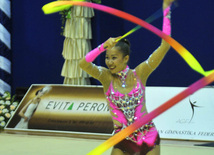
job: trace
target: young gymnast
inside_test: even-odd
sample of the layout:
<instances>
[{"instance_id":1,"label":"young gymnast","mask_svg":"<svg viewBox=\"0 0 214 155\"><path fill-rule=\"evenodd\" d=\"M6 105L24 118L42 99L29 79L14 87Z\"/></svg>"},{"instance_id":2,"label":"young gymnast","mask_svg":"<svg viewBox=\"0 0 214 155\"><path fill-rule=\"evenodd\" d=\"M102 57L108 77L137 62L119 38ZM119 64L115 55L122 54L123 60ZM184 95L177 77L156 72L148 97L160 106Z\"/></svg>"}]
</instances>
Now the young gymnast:
<instances>
[{"instance_id":1,"label":"young gymnast","mask_svg":"<svg viewBox=\"0 0 214 155\"><path fill-rule=\"evenodd\" d=\"M113 121L115 133L119 132L140 118L147 114L147 111L145 101L145 90L146 82L149 76L159 65L170 48L170 46L167 42L162 39L161 44L150 56L148 59L141 63L134 69L130 69L128 65L130 54L130 44L128 40L124 39L117 41L116 40L121 37L115 38L110 38L102 44L87 54L80 62L80 67L93 77L99 80L103 86L104 91L109 107L110 111ZM146 124L127 137L122 141L114 146L111 155L133 155L137 154L144 155L160 155L160 140L159 135L155 126L152 121ZM174 1L172 0L163 0L163 24L162 31L168 35L172 34L171 33L170 10L171 3ZM97 66L91 62L100 54L107 49L106 53L105 62L108 68Z\"/></svg>"}]
</instances>

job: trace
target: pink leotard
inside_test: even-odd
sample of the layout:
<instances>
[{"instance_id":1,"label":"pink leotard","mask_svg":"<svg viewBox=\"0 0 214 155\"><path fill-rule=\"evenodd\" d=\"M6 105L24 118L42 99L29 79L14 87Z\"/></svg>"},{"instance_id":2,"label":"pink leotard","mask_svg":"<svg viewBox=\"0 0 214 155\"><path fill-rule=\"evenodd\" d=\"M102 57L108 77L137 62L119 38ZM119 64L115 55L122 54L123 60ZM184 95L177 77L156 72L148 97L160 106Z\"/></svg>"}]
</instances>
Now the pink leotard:
<instances>
[{"instance_id":1,"label":"pink leotard","mask_svg":"<svg viewBox=\"0 0 214 155\"><path fill-rule=\"evenodd\" d=\"M112 116L113 120L115 120L121 124L119 125L114 124L115 132L116 133L125 128L141 117L146 114L146 111L141 111L143 106L145 103L145 88L141 82L137 77L137 81L135 87L128 93L127 94L123 94L113 88L113 84L112 81L106 93L107 100L109 103L110 109L114 115ZM143 126L137 130L132 134L126 138L126 139L136 143L136 144L141 145L145 142L148 146L153 146L158 135L158 133L153 123L149 121L149 123ZM136 78L136 73L134 69L133 72Z\"/></svg>"}]
</instances>

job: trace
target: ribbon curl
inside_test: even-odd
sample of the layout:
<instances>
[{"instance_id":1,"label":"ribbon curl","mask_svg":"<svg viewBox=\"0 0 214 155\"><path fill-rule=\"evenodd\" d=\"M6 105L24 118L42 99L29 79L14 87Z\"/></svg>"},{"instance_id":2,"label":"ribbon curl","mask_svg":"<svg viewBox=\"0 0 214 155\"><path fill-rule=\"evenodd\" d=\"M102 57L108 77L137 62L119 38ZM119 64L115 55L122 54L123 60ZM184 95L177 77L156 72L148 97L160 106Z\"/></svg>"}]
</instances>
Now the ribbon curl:
<instances>
[{"instance_id":1,"label":"ribbon curl","mask_svg":"<svg viewBox=\"0 0 214 155\"><path fill-rule=\"evenodd\" d=\"M42 8L45 14L46 14L50 13L54 8L54 13L57 9L60 11L62 11L60 6L77 5L89 7L112 14L119 17L127 20L141 26L154 33L165 40L167 42L174 48L192 69L201 74L205 77L194 83L186 89L177 95L160 106L131 125L118 133L90 152L88 155L92 155L96 154L97 155L101 154L108 149L119 142L123 139L129 135L134 131L159 115L165 111L173 106L180 101L198 90L214 81L214 70L209 71L205 71L199 63L191 53L175 40L169 36L165 34L155 27L140 19L132 15L116 9L98 4L91 3L87 2L67 1L58 1L47 4ZM139 28L139 26L136 27Z\"/></svg>"},{"instance_id":2,"label":"ribbon curl","mask_svg":"<svg viewBox=\"0 0 214 155\"><path fill-rule=\"evenodd\" d=\"M60 6L66 6L70 5L70 6L74 5L78 5L82 6L89 7L114 15L127 20L141 26L157 35L158 36L163 39L171 45L186 62L192 69L201 74L204 76L206 76L210 74L214 70L208 71L204 71L204 70L200 64L192 54L185 48L175 40L169 36L165 34L161 31L155 27L146 22L141 19L134 16L125 12L109 7L102 5L88 2L72 1L57 1L46 4L42 7L42 11L43 10L45 14L49 14L53 9L54 11L55 12L58 8L58 11L62 11L62 7Z\"/></svg>"},{"instance_id":3,"label":"ribbon curl","mask_svg":"<svg viewBox=\"0 0 214 155\"><path fill-rule=\"evenodd\" d=\"M51 2L47 4L42 7L42 11L43 10L45 14L50 14L62 11L69 9L72 5L73 4L65 4L56 6L55 3L57 2ZM83 2L86 0L74 0L77 1Z\"/></svg>"}]
</instances>

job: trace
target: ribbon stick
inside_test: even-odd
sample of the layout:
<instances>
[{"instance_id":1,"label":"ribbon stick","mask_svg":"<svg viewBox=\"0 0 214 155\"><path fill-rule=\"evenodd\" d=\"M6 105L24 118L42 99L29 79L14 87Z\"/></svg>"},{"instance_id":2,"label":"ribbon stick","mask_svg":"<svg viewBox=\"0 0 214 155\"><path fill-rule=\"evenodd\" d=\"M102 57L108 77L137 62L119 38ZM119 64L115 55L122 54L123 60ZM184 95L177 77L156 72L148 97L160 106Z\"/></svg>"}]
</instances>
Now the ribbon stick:
<instances>
[{"instance_id":1,"label":"ribbon stick","mask_svg":"<svg viewBox=\"0 0 214 155\"><path fill-rule=\"evenodd\" d=\"M51 10L60 6L67 5L77 5L94 8L95 9L106 12L110 14L114 15L127 20L141 26L157 35L158 36L162 38L172 46L177 52L186 62L192 69L201 74L205 76L210 74L214 70L210 71L204 71L204 70L200 64L190 52L175 40L169 36L165 34L161 31L155 27L144 21L132 15L127 13L113 8L98 4L88 2L70 1L56 1L45 5L42 9L43 9L44 13L49 14L47 13L52 11Z\"/></svg>"},{"instance_id":2,"label":"ribbon stick","mask_svg":"<svg viewBox=\"0 0 214 155\"><path fill-rule=\"evenodd\" d=\"M118 39L115 41L117 42L122 39L133 33L139 29L142 28L139 24L138 26L137 26L129 31Z\"/></svg>"}]
</instances>

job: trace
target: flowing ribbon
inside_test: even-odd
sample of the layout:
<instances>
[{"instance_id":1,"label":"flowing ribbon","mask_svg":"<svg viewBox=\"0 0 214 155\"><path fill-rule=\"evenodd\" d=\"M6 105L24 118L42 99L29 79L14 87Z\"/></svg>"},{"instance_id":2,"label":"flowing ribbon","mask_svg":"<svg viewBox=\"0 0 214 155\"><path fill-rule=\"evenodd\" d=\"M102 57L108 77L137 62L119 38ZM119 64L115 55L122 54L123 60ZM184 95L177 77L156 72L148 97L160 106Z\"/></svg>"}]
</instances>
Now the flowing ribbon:
<instances>
[{"instance_id":1,"label":"flowing ribbon","mask_svg":"<svg viewBox=\"0 0 214 155\"><path fill-rule=\"evenodd\" d=\"M45 14L50 14L62 11L69 9L72 5L73 4L66 4L55 6L55 3L57 2L51 2L47 4L42 7L42 11L43 10ZM77 1L79 1L82 2L86 0L74 0Z\"/></svg>"},{"instance_id":2,"label":"flowing ribbon","mask_svg":"<svg viewBox=\"0 0 214 155\"><path fill-rule=\"evenodd\" d=\"M61 9L60 6L73 5L77 5L89 7L106 12L125 19L139 25L137 28L141 26L145 28L154 33L165 40L166 41L176 50L192 69L201 74L205 76L203 78L189 86L189 87L180 93L163 104L142 118L138 120L134 123L118 133L90 152L88 155L92 155L96 154L97 155L101 154L111 147L119 142L129 135L134 131L159 115L176 104L177 103L193 93L214 81L214 70L210 71L205 71L191 53L175 40L162 32L155 27L140 19L134 16L116 9L98 4L91 3L87 2L65 1L56 1L58 2L53 2L45 5L42 9L43 9L44 13L48 14L48 12L51 12L52 8L55 8L55 12L57 7Z\"/></svg>"},{"instance_id":3,"label":"flowing ribbon","mask_svg":"<svg viewBox=\"0 0 214 155\"><path fill-rule=\"evenodd\" d=\"M193 93L214 81L214 72L211 73L211 74L205 77L204 77L191 85L186 89L166 102L160 106L143 117L136 121L132 124L126 128L122 130L113 136L103 143L87 154L88 155L99 155L101 154L111 147L118 143L122 140L128 136L136 130L155 118L156 117L175 105L182 100Z\"/></svg>"},{"instance_id":4,"label":"flowing ribbon","mask_svg":"<svg viewBox=\"0 0 214 155\"><path fill-rule=\"evenodd\" d=\"M144 21L148 22L146 23L150 23L163 15L162 9L160 9L154 13ZM117 42L122 39L135 32L141 28L143 28L139 25L135 27L122 36L118 39L115 41ZM176 5L172 5L171 8L171 10L175 9L175 7L178 7Z\"/></svg>"},{"instance_id":5,"label":"flowing ribbon","mask_svg":"<svg viewBox=\"0 0 214 155\"><path fill-rule=\"evenodd\" d=\"M160 9L144 21L148 22L146 23L149 23L153 21L162 15L162 9ZM117 42L122 39L135 32L141 28L143 28L139 25L138 25L126 33L118 39L115 41Z\"/></svg>"},{"instance_id":6,"label":"flowing ribbon","mask_svg":"<svg viewBox=\"0 0 214 155\"><path fill-rule=\"evenodd\" d=\"M49 3L48 4L43 6L43 11L44 9L45 14L49 14L54 13L65 10L69 9L72 6L70 5L66 5L54 7L52 7L53 2ZM145 20L148 23L150 23L156 19L162 16L162 9L160 9L157 11ZM135 32L141 28L143 28L139 25L138 25L126 33L118 39L115 41L117 42L122 39ZM84 0L75 0L78 1L86 1Z\"/></svg>"},{"instance_id":7,"label":"flowing ribbon","mask_svg":"<svg viewBox=\"0 0 214 155\"><path fill-rule=\"evenodd\" d=\"M68 5L72 6L73 5L78 5L82 6L89 7L114 15L127 20L141 26L157 35L158 36L162 38L171 45L186 62L192 69L201 74L204 76L206 76L210 74L214 70L208 71L204 71L204 70L200 64L192 54L185 48L175 40L169 36L165 34L161 31L155 27L144 21L132 15L127 13L113 8L98 4L88 2L72 1L56 1L47 4L43 6L42 10L43 10L45 14L48 14L53 11L54 12L58 11L62 11L63 6L69 7L68 6Z\"/></svg>"}]
</instances>

